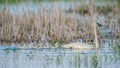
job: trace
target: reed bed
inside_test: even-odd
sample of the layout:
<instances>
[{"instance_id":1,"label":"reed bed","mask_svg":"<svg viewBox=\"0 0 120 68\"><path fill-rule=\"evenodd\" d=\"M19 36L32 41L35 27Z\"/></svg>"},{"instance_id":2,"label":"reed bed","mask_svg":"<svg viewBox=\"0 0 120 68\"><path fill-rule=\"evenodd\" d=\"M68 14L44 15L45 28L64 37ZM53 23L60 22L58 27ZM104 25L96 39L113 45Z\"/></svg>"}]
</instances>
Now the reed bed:
<instances>
[{"instance_id":1,"label":"reed bed","mask_svg":"<svg viewBox=\"0 0 120 68\"><path fill-rule=\"evenodd\" d=\"M54 5L53 6L51 9L45 7L41 7L40 5L36 3L37 6L36 11L37 12L31 11L28 7L27 11L23 9L25 9L24 7L21 12L17 13L14 14L10 12L9 8L6 4L3 9L0 10L0 41L3 42L31 42L38 41L36 42L42 41L42 37L44 36L44 41L53 42L63 42L67 43L71 40L77 38L82 38L83 40L83 42L87 42L87 39L94 41L95 36L94 33L97 35L98 35L98 41L102 38L104 38L104 36L102 33L103 29L95 24L93 28L93 25L94 23L98 23L96 21L93 23L93 20L91 21L92 18L90 17L93 17L94 13L101 15L102 14L106 14L107 19L105 20L108 22L104 24L107 24L103 26L105 26L105 28L111 29L109 28L114 29L113 33L112 31L108 32L111 33L112 37L114 34L114 37L119 39L120 37L120 23L119 7L116 6L109 8L106 9L104 13L105 6L104 8L93 7L95 8L93 9L91 9L92 7L87 6L88 9L82 9L84 8L79 9L79 13L77 13L75 8L72 12L67 11L69 12L63 11L59 6L59 8ZM112 16L108 16L110 15L105 13L108 11L109 11L110 8L112 10L108 13L113 13L114 18L115 16L114 22L110 23L109 21L111 20ZM86 20L84 24L81 20L80 21L78 14L79 14L81 13L85 15L83 15ZM94 11L91 15L91 10ZM111 27L110 24L113 24ZM95 27L97 28L94 29L94 27Z\"/></svg>"},{"instance_id":2,"label":"reed bed","mask_svg":"<svg viewBox=\"0 0 120 68\"><path fill-rule=\"evenodd\" d=\"M78 18L74 18L75 16L73 13L71 18L70 16L66 17L65 16L60 9L55 9L49 10L45 8L42 10L38 8L36 13L33 12L29 10L18 14L13 14L9 13L9 10L6 6L1 12L0 14L1 18L0 17L1 23L0 22L1 26L1 28L0 26L1 32L1 40L8 41L13 41L11 40L18 41L25 41L31 38L31 40L36 41L34 40L38 41L40 39L41 35L45 35L46 39L49 37L51 38L48 40L61 39L63 41L71 39L76 37L77 39L77 36L80 36L76 33L79 33L79 29L80 25L78 20L76 19ZM77 23L74 23L75 22Z\"/></svg>"}]
</instances>

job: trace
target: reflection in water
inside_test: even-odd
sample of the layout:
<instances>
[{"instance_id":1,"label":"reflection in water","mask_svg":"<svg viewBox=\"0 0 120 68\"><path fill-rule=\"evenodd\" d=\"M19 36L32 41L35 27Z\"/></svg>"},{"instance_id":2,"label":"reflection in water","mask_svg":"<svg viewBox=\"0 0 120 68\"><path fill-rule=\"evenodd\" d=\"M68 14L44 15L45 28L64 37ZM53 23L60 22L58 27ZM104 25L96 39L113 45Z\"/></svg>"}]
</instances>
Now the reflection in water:
<instances>
[{"instance_id":1,"label":"reflection in water","mask_svg":"<svg viewBox=\"0 0 120 68\"><path fill-rule=\"evenodd\" d=\"M92 60L93 68L97 68L98 64L98 56L99 55L95 54L92 56Z\"/></svg>"},{"instance_id":2,"label":"reflection in water","mask_svg":"<svg viewBox=\"0 0 120 68\"><path fill-rule=\"evenodd\" d=\"M53 51L49 53L43 51L45 50L40 51L42 50L18 50L14 51L10 50L8 51L4 50L0 50L0 68L113 68L119 66L120 62L120 57L118 53L103 53L97 54L99 53L92 53L94 54L90 53L91 54L87 53L81 53L77 52L79 53L69 52L64 53L58 52L60 53L56 52Z\"/></svg>"}]
</instances>

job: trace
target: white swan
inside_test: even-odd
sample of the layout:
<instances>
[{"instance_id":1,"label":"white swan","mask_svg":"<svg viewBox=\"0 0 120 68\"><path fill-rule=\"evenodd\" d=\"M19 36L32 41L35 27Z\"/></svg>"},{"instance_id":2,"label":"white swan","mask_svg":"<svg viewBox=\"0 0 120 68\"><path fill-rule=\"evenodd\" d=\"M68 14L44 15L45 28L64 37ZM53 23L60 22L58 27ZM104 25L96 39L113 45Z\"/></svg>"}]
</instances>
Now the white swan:
<instances>
[{"instance_id":1,"label":"white swan","mask_svg":"<svg viewBox=\"0 0 120 68\"><path fill-rule=\"evenodd\" d=\"M74 43L62 45L63 48L67 48L78 49L90 49L94 48L93 45L91 45L86 43L76 42L78 43Z\"/></svg>"}]
</instances>

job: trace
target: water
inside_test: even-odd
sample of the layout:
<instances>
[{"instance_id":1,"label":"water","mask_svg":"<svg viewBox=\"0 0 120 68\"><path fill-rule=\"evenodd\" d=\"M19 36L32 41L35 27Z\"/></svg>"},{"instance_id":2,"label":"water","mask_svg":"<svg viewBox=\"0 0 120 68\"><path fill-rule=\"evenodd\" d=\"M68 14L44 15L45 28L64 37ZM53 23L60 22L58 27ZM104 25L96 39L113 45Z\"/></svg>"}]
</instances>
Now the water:
<instances>
[{"instance_id":1,"label":"water","mask_svg":"<svg viewBox=\"0 0 120 68\"><path fill-rule=\"evenodd\" d=\"M48 48L44 49L30 49L26 50L22 49L17 50L13 49L7 49L1 50L5 47L1 47L0 54L0 68L115 68L119 66L120 64L120 56L119 52L107 51L106 51L103 49L98 51L92 50L88 50L87 52L87 50L82 52L78 50L78 51L71 50L67 49L46 49Z\"/></svg>"},{"instance_id":2,"label":"water","mask_svg":"<svg viewBox=\"0 0 120 68\"><path fill-rule=\"evenodd\" d=\"M15 1L15 3L9 3L8 6L11 13L16 13L17 11L17 13L29 10L32 11L36 12L37 8L38 8L38 4L41 6L39 7L49 8L49 9L53 8L53 5L58 8L58 7L64 10L66 9L67 11L71 6L71 4L73 8L73 6L76 7L82 5L88 5L88 0L82 0L70 1L66 1L62 0L53 2L48 1L36 2L38 3L34 2L34 0L33 1L29 0L31 1L24 2L20 2L19 4L19 1L17 5ZM111 6L115 4L117 2L109 0L107 1L102 0L98 0L94 2L94 5L99 6L107 5ZM0 9L1 9L6 5L3 3L1 4L0 5Z\"/></svg>"}]
</instances>

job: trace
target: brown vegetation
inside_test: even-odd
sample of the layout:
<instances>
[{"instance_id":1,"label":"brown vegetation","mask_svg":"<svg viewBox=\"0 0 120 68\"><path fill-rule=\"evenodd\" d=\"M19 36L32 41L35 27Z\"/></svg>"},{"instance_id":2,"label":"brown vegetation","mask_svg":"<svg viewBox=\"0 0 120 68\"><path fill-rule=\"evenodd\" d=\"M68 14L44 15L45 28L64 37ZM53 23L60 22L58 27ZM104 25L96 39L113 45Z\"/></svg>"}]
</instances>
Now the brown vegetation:
<instances>
[{"instance_id":1,"label":"brown vegetation","mask_svg":"<svg viewBox=\"0 0 120 68\"><path fill-rule=\"evenodd\" d=\"M68 42L72 39L76 38L80 38L81 37L85 43L87 39L94 40L94 33L93 24L92 26L93 21L89 21L92 19L88 17L91 15L90 12L91 9L87 6L86 8L79 8L79 12L86 14L84 18L89 18L86 22L86 23L81 22L78 17L76 12L70 13L63 12L60 8L56 8L54 7L51 9L45 8L41 8L39 4L38 6L36 12L31 11L28 9L27 11L23 11L18 13L12 14L14 13L10 13L9 8L10 7L4 6L6 7L1 10L0 11L0 41L13 42L26 42L41 41L41 36L44 35L46 41L50 41L59 40L67 43ZM112 8L102 7L104 8L99 8L96 10L92 10L99 14L100 12L104 13L108 11L110 8L110 12L117 12L117 10L115 9L112 10ZM98 36L100 40L101 35L102 35L99 27L96 27ZM116 32L118 37L120 37L120 33L119 29L120 25L117 25L116 28L117 29ZM118 17L120 16L117 16L118 19L119 19ZM103 10L106 9L105 11ZM117 13L115 14L117 15ZM115 22L114 24L116 24Z\"/></svg>"}]
</instances>

